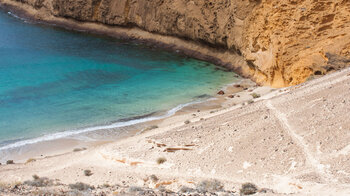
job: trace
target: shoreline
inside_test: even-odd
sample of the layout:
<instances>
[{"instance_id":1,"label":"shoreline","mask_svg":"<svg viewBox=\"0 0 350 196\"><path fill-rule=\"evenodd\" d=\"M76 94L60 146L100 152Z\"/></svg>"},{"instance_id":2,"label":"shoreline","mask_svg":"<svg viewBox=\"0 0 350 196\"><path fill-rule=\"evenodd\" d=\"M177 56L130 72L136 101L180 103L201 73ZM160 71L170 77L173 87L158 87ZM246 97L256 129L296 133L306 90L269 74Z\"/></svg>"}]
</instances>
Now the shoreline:
<instances>
[{"instance_id":1,"label":"shoreline","mask_svg":"<svg viewBox=\"0 0 350 196\"><path fill-rule=\"evenodd\" d=\"M195 114L199 111L207 113L219 111L232 105L231 101L235 98L228 98L228 96L234 96L240 93L247 94L251 94L253 90L266 89L271 89L268 87L257 87L256 84L248 79L243 79L241 78L232 83L226 84L221 88L225 93L225 95L213 95L213 97L201 100L195 100L188 103L181 104L164 112L153 112L152 115L145 115L145 118L138 118L132 117L127 121L120 120L107 125L88 127L75 130L71 130L49 134L34 138L22 140L0 147L0 154L2 154L0 162L5 162L8 160L13 160L17 163L24 163L30 159L39 159L45 157L56 156L66 154L78 149L93 148L105 144L123 140L127 138L136 136L160 127L156 124L161 124L169 119L184 118L185 116L188 118L192 118L191 114ZM250 100L250 96L242 98L234 104L244 104ZM241 87L234 87L237 85ZM242 89L247 88L246 91ZM265 90L263 94L267 93ZM164 125L165 127L169 125Z\"/></svg>"}]
</instances>

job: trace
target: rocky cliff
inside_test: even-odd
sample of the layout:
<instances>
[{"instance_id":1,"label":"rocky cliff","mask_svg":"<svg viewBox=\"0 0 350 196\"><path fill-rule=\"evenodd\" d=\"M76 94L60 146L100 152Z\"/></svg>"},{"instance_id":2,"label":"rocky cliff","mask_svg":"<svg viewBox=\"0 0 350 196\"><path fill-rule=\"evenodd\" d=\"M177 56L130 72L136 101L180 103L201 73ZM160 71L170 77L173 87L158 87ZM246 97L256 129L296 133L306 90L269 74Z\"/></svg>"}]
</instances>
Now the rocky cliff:
<instances>
[{"instance_id":1,"label":"rocky cliff","mask_svg":"<svg viewBox=\"0 0 350 196\"><path fill-rule=\"evenodd\" d=\"M128 29L135 28L152 33L156 41L167 43L165 38L174 37L179 38L183 41L170 41L179 48L186 50L198 50L189 54L201 53L205 60L216 59L218 63L234 69L251 78L260 84L269 85L277 87L292 85L303 82L312 75L321 75L350 65L350 0L281 0L277 1L269 0L218 0L214 1L200 0L0 0L1 6L24 11L36 19L50 22L59 21L74 21L78 24L85 23L101 24L121 28L127 33ZM192 42L192 47L185 46L185 42ZM142 39L144 34L140 34L137 38Z\"/></svg>"}]
</instances>

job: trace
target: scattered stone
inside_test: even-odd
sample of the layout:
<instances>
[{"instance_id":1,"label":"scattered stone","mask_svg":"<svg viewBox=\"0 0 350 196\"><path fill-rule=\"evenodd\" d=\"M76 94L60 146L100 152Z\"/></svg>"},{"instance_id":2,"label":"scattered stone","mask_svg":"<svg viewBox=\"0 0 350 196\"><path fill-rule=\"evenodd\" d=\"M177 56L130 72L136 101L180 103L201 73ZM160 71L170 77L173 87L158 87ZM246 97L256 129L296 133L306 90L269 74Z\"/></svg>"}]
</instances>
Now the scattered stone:
<instances>
[{"instance_id":1,"label":"scattered stone","mask_svg":"<svg viewBox=\"0 0 350 196\"><path fill-rule=\"evenodd\" d=\"M162 157L158 158L156 161L158 165L159 163L159 165L164 163L168 160L166 158Z\"/></svg>"},{"instance_id":2,"label":"scattered stone","mask_svg":"<svg viewBox=\"0 0 350 196\"><path fill-rule=\"evenodd\" d=\"M265 188L263 188L259 190L259 193L273 193L275 192L271 189Z\"/></svg>"},{"instance_id":3,"label":"scattered stone","mask_svg":"<svg viewBox=\"0 0 350 196\"><path fill-rule=\"evenodd\" d=\"M165 147L166 145L167 144L160 143L156 143L157 147L162 148L160 147Z\"/></svg>"},{"instance_id":4,"label":"scattered stone","mask_svg":"<svg viewBox=\"0 0 350 196\"><path fill-rule=\"evenodd\" d=\"M257 186L251 183L246 183L244 184L243 184L241 189L240 190L240 194L243 195L251 195L257 193L258 189Z\"/></svg>"},{"instance_id":5,"label":"scattered stone","mask_svg":"<svg viewBox=\"0 0 350 196\"><path fill-rule=\"evenodd\" d=\"M75 148L74 147L73 152L77 152L86 150L88 148L82 147L84 148ZM41 156L43 156L42 154Z\"/></svg>"},{"instance_id":6,"label":"scattered stone","mask_svg":"<svg viewBox=\"0 0 350 196\"><path fill-rule=\"evenodd\" d=\"M230 98L234 98L236 96L232 95L227 96Z\"/></svg>"},{"instance_id":7,"label":"scattered stone","mask_svg":"<svg viewBox=\"0 0 350 196\"><path fill-rule=\"evenodd\" d=\"M200 111L201 110L197 110L198 114Z\"/></svg>"},{"instance_id":8,"label":"scattered stone","mask_svg":"<svg viewBox=\"0 0 350 196\"><path fill-rule=\"evenodd\" d=\"M155 175L154 174L150 176L150 180L151 179L153 183L155 183L159 181L159 178Z\"/></svg>"},{"instance_id":9,"label":"scattered stone","mask_svg":"<svg viewBox=\"0 0 350 196\"><path fill-rule=\"evenodd\" d=\"M130 166L136 166L140 164L143 164L143 162L132 162L131 161Z\"/></svg>"},{"instance_id":10,"label":"scattered stone","mask_svg":"<svg viewBox=\"0 0 350 196\"><path fill-rule=\"evenodd\" d=\"M163 151L166 152L173 152L180 151L184 151L193 150L189 148L167 148Z\"/></svg>"},{"instance_id":11,"label":"scattered stone","mask_svg":"<svg viewBox=\"0 0 350 196\"><path fill-rule=\"evenodd\" d=\"M187 120L183 123L188 124L190 124L190 122L191 121Z\"/></svg>"},{"instance_id":12,"label":"scattered stone","mask_svg":"<svg viewBox=\"0 0 350 196\"><path fill-rule=\"evenodd\" d=\"M251 104L255 102L252 100L250 100L246 103Z\"/></svg>"},{"instance_id":13,"label":"scattered stone","mask_svg":"<svg viewBox=\"0 0 350 196\"><path fill-rule=\"evenodd\" d=\"M8 160L6 163L7 165L12 164L14 164L14 161L12 160Z\"/></svg>"},{"instance_id":14,"label":"scattered stone","mask_svg":"<svg viewBox=\"0 0 350 196\"><path fill-rule=\"evenodd\" d=\"M256 93L252 93L251 95L254 99L262 97L261 96L261 95Z\"/></svg>"},{"instance_id":15,"label":"scattered stone","mask_svg":"<svg viewBox=\"0 0 350 196\"><path fill-rule=\"evenodd\" d=\"M243 87L243 90L247 90L249 89L245 87L244 89Z\"/></svg>"},{"instance_id":16,"label":"scattered stone","mask_svg":"<svg viewBox=\"0 0 350 196\"><path fill-rule=\"evenodd\" d=\"M236 88L240 88L242 86L238 84L235 84L234 87Z\"/></svg>"},{"instance_id":17,"label":"scattered stone","mask_svg":"<svg viewBox=\"0 0 350 196\"><path fill-rule=\"evenodd\" d=\"M221 90L216 94L220 95L224 95L226 93L222 90Z\"/></svg>"},{"instance_id":18,"label":"scattered stone","mask_svg":"<svg viewBox=\"0 0 350 196\"><path fill-rule=\"evenodd\" d=\"M84 170L84 175L86 176L90 176L94 174L90 171L92 170Z\"/></svg>"}]
</instances>

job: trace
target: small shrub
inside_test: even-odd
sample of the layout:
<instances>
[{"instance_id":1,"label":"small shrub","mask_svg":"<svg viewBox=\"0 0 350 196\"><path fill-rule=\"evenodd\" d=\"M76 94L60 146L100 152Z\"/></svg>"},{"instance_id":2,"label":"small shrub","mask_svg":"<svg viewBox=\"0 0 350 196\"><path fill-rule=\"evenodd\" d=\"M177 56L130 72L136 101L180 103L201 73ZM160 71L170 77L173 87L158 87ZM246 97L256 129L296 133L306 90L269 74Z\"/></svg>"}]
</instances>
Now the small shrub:
<instances>
[{"instance_id":1,"label":"small shrub","mask_svg":"<svg viewBox=\"0 0 350 196\"><path fill-rule=\"evenodd\" d=\"M156 164L162 164L166 162L167 160L167 159L163 157L159 157L161 158L158 158L156 162L158 163Z\"/></svg>"},{"instance_id":2,"label":"small shrub","mask_svg":"<svg viewBox=\"0 0 350 196\"><path fill-rule=\"evenodd\" d=\"M9 160L5 163L9 165L10 164L14 164L14 161L13 160Z\"/></svg>"},{"instance_id":3,"label":"small shrub","mask_svg":"<svg viewBox=\"0 0 350 196\"><path fill-rule=\"evenodd\" d=\"M2 182L0 182L0 191L1 193L2 189L8 189L9 187L10 186L6 183Z\"/></svg>"},{"instance_id":4,"label":"small shrub","mask_svg":"<svg viewBox=\"0 0 350 196\"><path fill-rule=\"evenodd\" d=\"M134 186L130 186L132 187L129 187L129 192L138 192L145 191L140 187Z\"/></svg>"},{"instance_id":5,"label":"small shrub","mask_svg":"<svg viewBox=\"0 0 350 196\"><path fill-rule=\"evenodd\" d=\"M195 189L185 186L183 186L180 188L180 192L183 193L188 193L195 192Z\"/></svg>"},{"instance_id":6,"label":"small shrub","mask_svg":"<svg viewBox=\"0 0 350 196\"><path fill-rule=\"evenodd\" d=\"M191 121L187 120L183 123L188 124L190 124L190 122Z\"/></svg>"},{"instance_id":7,"label":"small shrub","mask_svg":"<svg viewBox=\"0 0 350 196\"><path fill-rule=\"evenodd\" d=\"M255 102L252 100L250 100L246 103L251 104Z\"/></svg>"},{"instance_id":8,"label":"small shrub","mask_svg":"<svg viewBox=\"0 0 350 196\"><path fill-rule=\"evenodd\" d=\"M157 125L154 125L150 126L144 129L144 131L148 131L153 130L159 128Z\"/></svg>"},{"instance_id":9,"label":"small shrub","mask_svg":"<svg viewBox=\"0 0 350 196\"><path fill-rule=\"evenodd\" d=\"M35 162L37 160L33 158L29 158L26 162L27 163Z\"/></svg>"},{"instance_id":10,"label":"small shrub","mask_svg":"<svg viewBox=\"0 0 350 196\"><path fill-rule=\"evenodd\" d=\"M24 182L24 184L31 186L38 187L43 187L50 186L54 185L53 180L48 179L50 178L44 177L40 177L37 175L33 175L33 180L29 180Z\"/></svg>"},{"instance_id":11,"label":"small shrub","mask_svg":"<svg viewBox=\"0 0 350 196\"><path fill-rule=\"evenodd\" d=\"M106 188L112 187L111 186L111 185L107 183L103 184L103 187Z\"/></svg>"},{"instance_id":12,"label":"small shrub","mask_svg":"<svg viewBox=\"0 0 350 196\"><path fill-rule=\"evenodd\" d=\"M256 93L252 93L251 96L255 99L261 97L261 95Z\"/></svg>"},{"instance_id":13,"label":"small shrub","mask_svg":"<svg viewBox=\"0 0 350 196\"><path fill-rule=\"evenodd\" d=\"M86 176L90 176L94 174L90 171L92 170L84 170L84 175Z\"/></svg>"},{"instance_id":14,"label":"small shrub","mask_svg":"<svg viewBox=\"0 0 350 196\"><path fill-rule=\"evenodd\" d=\"M220 181L216 180L205 180L198 184L196 188L197 188L199 192L213 192L222 191L224 186L223 185Z\"/></svg>"},{"instance_id":15,"label":"small shrub","mask_svg":"<svg viewBox=\"0 0 350 196\"><path fill-rule=\"evenodd\" d=\"M310 75L306 80L306 81L310 81L315 79L316 78L315 75Z\"/></svg>"},{"instance_id":16,"label":"small shrub","mask_svg":"<svg viewBox=\"0 0 350 196\"><path fill-rule=\"evenodd\" d=\"M91 189L89 190L93 190L94 188L94 187L87 184L80 182L78 182L74 184L69 184L69 186L71 189L75 189L81 191L85 191Z\"/></svg>"},{"instance_id":17,"label":"small shrub","mask_svg":"<svg viewBox=\"0 0 350 196\"><path fill-rule=\"evenodd\" d=\"M251 195L257 193L258 189L257 186L251 183L244 183L242 186L241 190L240 188L240 194L243 195Z\"/></svg>"}]
</instances>

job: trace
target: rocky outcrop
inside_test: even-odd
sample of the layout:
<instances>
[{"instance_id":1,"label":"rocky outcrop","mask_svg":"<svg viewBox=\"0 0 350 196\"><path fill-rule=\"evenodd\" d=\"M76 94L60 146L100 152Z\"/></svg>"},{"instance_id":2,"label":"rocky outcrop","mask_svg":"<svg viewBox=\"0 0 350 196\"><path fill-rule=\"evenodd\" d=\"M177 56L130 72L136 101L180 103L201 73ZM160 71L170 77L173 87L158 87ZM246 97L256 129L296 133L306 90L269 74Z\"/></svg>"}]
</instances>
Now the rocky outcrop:
<instances>
[{"instance_id":1,"label":"rocky outcrop","mask_svg":"<svg viewBox=\"0 0 350 196\"><path fill-rule=\"evenodd\" d=\"M0 0L3 5L9 4L26 9L33 9L32 15L41 20L65 19L83 22L89 22L128 28L135 27L158 35L177 37L219 51L215 53L197 50L207 56L213 56L226 66L238 70L244 75L250 77L260 84L271 85L277 87L292 85L303 82L312 74L323 74L349 65L350 53L350 0L282 0L278 1L266 0L219 0L215 1L199 0L52 0ZM245 62L232 60L244 58Z\"/></svg>"},{"instance_id":2,"label":"rocky outcrop","mask_svg":"<svg viewBox=\"0 0 350 196\"><path fill-rule=\"evenodd\" d=\"M279 1L263 1L250 15L245 22L244 33L245 46L246 50L244 52L246 59L262 70L266 74L268 82L276 86L285 86L298 84L305 81L311 75L316 74L323 74L350 65L350 4L350 0L283 0ZM335 59L342 59L335 64Z\"/></svg>"}]
</instances>

